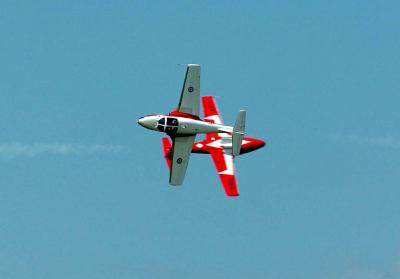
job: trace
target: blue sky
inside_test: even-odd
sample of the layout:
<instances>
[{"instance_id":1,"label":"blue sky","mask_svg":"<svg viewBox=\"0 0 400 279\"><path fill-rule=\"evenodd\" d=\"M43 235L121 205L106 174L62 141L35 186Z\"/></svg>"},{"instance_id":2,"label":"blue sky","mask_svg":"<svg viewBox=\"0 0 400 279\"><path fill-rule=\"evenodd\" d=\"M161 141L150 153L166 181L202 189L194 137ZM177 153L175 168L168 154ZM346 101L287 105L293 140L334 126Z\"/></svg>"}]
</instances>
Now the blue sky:
<instances>
[{"instance_id":1,"label":"blue sky","mask_svg":"<svg viewBox=\"0 0 400 279\"><path fill-rule=\"evenodd\" d=\"M0 229L0 277L6 279L79 278L279 278L378 279L400 277L400 148L399 109L400 31L399 2L393 1L230 1L6 1L0 3ZM135 123L144 114L168 112L177 105L185 70L178 63L198 63L202 65L201 94L218 96L219 107L226 124L232 124L239 109L247 109L247 135L267 140L268 145L259 151L237 158L236 164L241 196L235 199L225 197L210 158L203 155L192 156L184 186L175 188L169 186L167 169L162 157L161 135L145 130Z\"/></svg>"}]
</instances>

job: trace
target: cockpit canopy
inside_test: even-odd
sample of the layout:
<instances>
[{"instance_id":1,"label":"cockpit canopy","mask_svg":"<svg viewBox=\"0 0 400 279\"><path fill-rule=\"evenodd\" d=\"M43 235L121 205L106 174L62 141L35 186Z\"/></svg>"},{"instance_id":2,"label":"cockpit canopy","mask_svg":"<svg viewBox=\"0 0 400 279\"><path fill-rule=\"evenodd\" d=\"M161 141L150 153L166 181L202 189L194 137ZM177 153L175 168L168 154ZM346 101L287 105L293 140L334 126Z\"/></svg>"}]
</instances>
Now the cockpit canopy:
<instances>
[{"instance_id":1,"label":"cockpit canopy","mask_svg":"<svg viewBox=\"0 0 400 279\"><path fill-rule=\"evenodd\" d=\"M157 129L160 131L165 132L169 134L172 134L177 132L179 123L177 118L172 117L162 117L157 123Z\"/></svg>"}]
</instances>

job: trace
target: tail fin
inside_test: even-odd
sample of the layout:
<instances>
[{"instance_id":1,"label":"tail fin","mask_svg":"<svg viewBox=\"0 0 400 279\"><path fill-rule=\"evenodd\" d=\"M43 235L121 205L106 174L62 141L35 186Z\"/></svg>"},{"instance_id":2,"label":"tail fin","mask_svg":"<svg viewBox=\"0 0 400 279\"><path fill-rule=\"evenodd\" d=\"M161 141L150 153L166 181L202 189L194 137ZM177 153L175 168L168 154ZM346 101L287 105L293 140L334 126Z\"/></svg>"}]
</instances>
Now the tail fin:
<instances>
[{"instance_id":1,"label":"tail fin","mask_svg":"<svg viewBox=\"0 0 400 279\"><path fill-rule=\"evenodd\" d=\"M240 110L235 123L232 134L232 154L235 156L239 155L240 153L241 146L245 131L245 125L246 111L242 110Z\"/></svg>"},{"instance_id":2,"label":"tail fin","mask_svg":"<svg viewBox=\"0 0 400 279\"><path fill-rule=\"evenodd\" d=\"M169 137L163 137L162 140L164 155L164 157L166 161L167 165L170 170L171 167L171 154L172 146L168 138Z\"/></svg>"}]
</instances>

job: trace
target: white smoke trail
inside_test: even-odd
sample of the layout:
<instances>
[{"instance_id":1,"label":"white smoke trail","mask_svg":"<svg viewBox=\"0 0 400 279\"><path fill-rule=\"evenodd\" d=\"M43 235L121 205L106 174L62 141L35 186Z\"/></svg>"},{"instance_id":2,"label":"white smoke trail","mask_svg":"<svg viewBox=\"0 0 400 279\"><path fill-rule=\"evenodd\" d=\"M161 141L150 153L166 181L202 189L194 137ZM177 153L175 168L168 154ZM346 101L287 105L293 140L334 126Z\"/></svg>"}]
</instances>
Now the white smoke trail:
<instances>
[{"instance_id":1,"label":"white smoke trail","mask_svg":"<svg viewBox=\"0 0 400 279\"><path fill-rule=\"evenodd\" d=\"M100 153L115 153L120 152L127 151L126 147L119 145L104 145L96 144L92 145L74 144L49 144L39 143L27 144L23 144L16 142L10 143L0 143L0 158L30 157L34 157L45 154L60 155L64 156L73 155L89 154Z\"/></svg>"},{"instance_id":2,"label":"white smoke trail","mask_svg":"<svg viewBox=\"0 0 400 279\"><path fill-rule=\"evenodd\" d=\"M395 149L400 149L400 140L395 138L391 136L377 137L367 137L355 136L351 136L350 135L349 140L356 142L360 144L374 145Z\"/></svg>"}]
</instances>

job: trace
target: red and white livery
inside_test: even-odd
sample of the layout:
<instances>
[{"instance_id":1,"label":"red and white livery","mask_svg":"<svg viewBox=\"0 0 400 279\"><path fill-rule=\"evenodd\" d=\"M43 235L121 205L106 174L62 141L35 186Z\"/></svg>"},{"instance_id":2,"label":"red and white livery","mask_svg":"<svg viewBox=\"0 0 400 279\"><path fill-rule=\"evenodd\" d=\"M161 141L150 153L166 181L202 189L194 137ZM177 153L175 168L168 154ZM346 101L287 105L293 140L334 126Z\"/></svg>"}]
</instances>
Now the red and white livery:
<instances>
[{"instance_id":1,"label":"red and white livery","mask_svg":"<svg viewBox=\"0 0 400 279\"><path fill-rule=\"evenodd\" d=\"M203 120L199 119L200 87L200 66L195 64L188 64L184 84L182 89L181 96L177 109L166 115L151 115L143 117L138 120L139 124L146 128L166 133L171 138L172 144L168 137L164 137L162 141L165 159L170 171L170 177L169 181L171 185L181 185L183 181L191 153L197 153L210 154L216 168L227 196L238 196L239 193L236 180L234 162L234 157L246 153L256 150L264 146L265 142L259 139L244 137L245 123L245 111L241 110L233 127L224 125L213 96L202 96L202 104L204 116ZM194 142L196 134L204 133L206 137L203 141Z\"/></svg>"}]
</instances>

